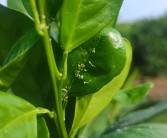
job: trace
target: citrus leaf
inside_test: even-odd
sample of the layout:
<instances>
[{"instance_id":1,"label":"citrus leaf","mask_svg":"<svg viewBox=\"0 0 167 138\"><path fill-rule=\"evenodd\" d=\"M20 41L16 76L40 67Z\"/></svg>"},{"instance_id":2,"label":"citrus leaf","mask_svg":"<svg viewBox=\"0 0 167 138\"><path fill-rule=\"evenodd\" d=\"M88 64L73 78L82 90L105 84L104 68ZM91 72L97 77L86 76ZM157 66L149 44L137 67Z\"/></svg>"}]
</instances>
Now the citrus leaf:
<instances>
[{"instance_id":1,"label":"citrus leaf","mask_svg":"<svg viewBox=\"0 0 167 138\"><path fill-rule=\"evenodd\" d=\"M37 108L36 108L28 102L18 97L8 93L0 92L0 111L1 109L0 116L0 138L20 138L24 137L29 138L36 138L38 134L37 133L37 114L41 114L49 112L48 111L47 109Z\"/></svg>"},{"instance_id":2,"label":"citrus leaf","mask_svg":"<svg viewBox=\"0 0 167 138\"><path fill-rule=\"evenodd\" d=\"M64 49L68 51L71 51L88 40L103 29L108 24L117 18L123 0L69 0L64 0L60 12L60 24L61 22L60 29L60 42L61 42ZM111 28L114 25L112 24Z\"/></svg>"},{"instance_id":3,"label":"citrus leaf","mask_svg":"<svg viewBox=\"0 0 167 138\"><path fill-rule=\"evenodd\" d=\"M167 136L166 129L167 131L167 125L165 124L138 124L140 125L136 125L120 128L121 129L116 129L116 130L102 136L101 138L166 138Z\"/></svg>"},{"instance_id":4,"label":"citrus leaf","mask_svg":"<svg viewBox=\"0 0 167 138\"><path fill-rule=\"evenodd\" d=\"M42 117L38 118L37 117L37 121L38 129L37 127L38 131L38 138L50 138L50 134L48 128L44 119L45 118L40 118Z\"/></svg>"},{"instance_id":5,"label":"citrus leaf","mask_svg":"<svg viewBox=\"0 0 167 138\"><path fill-rule=\"evenodd\" d=\"M8 8L15 10L27 16L27 17L29 17L30 19L32 19L31 15L28 13L24 6L22 2L23 0L7 0L7 6ZM25 0L24 1L25 1ZM26 1L27 1L27 0Z\"/></svg>"},{"instance_id":6,"label":"citrus leaf","mask_svg":"<svg viewBox=\"0 0 167 138\"><path fill-rule=\"evenodd\" d=\"M132 58L132 50L130 44L127 40L123 40L125 41L126 49L126 56L127 58L126 63L121 73L117 76L111 81L103 87L97 92L96 93L80 97L77 97L75 110L75 114L73 123L72 128L70 134L70 135L74 136L78 129L87 123L104 109L110 102L113 98L116 93L120 88L123 84L126 78L129 71L130 66Z\"/></svg>"},{"instance_id":7,"label":"citrus leaf","mask_svg":"<svg viewBox=\"0 0 167 138\"><path fill-rule=\"evenodd\" d=\"M22 69L26 63L28 59L28 56L30 56L30 51L31 49L39 39L39 37L36 32L35 30L30 30L30 31L23 35L13 46L11 50L5 60L3 64L2 68L0 68L0 88L1 90L5 90L8 89L15 79Z\"/></svg>"},{"instance_id":8,"label":"citrus leaf","mask_svg":"<svg viewBox=\"0 0 167 138\"><path fill-rule=\"evenodd\" d=\"M129 113L129 114L125 116L120 118L116 123L109 127L111 128L108 129L112 129L111 130L113 129L120 128L127 126L132 125L142 122L143 122L148 119L151 119L152 117L160 115L161 113L167 110L167 101L162 101L154 105L144 109L135 111L136 112Z\"/></svg>"},{"instance_id":9,"label":"citrus leaf","mask_svg":"<svg viewBox=\"0 0 167 138\"><path fill-rule=\"evenodd\" d=\"M69 89L68 90L68 96L78 96L85 95L97 92L97 91L109 82L122 71L126 61L126 51L124 42L120 34L115 29L111 28L106 28L108 29L105 29L99 34L89 41L82 46L81 46L70 53L68 61L68 66L70 67L68 70L68 79L66 85Z\"/></svg>"},{"instance_id":10,"label":"citrus leaf","mask_svg":"<svg viewBox=\"0 0 167 138\"><path fill-rule=\"evenodd\" d=\"M140 84L131 88L127 90L122 90L118 91L118 92L114 98L117 101L123 104L134 104L142 100L148 93L150 88L154 86L152 85L154 84L147 82L146 83Z\"/></svg>"}]
</instances>

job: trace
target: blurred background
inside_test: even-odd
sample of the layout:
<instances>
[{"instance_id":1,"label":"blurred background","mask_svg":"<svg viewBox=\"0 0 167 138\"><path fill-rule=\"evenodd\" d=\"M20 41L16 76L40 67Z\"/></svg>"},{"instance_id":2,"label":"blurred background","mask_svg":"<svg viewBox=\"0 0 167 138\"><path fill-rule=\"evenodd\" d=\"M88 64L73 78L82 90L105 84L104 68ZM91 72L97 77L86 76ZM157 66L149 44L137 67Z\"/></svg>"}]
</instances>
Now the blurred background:
<instances>
[{"instance_id":1,"label":"blurred background","mask_svg":"<svg viewBox=\"0 0 167 138\"><path fill-rule=\"evenodd\" d=\"M146 81L150 81L154 83L154 87L153 87L149 96L152 100L167 99L167 1L165 0L124 0L118 19L117 29L121 32L122 36L123 36L129 39L133 47L133 62L131 74L131 83L136 82L133 80L137 80L140 82Z\"/></svg>"},{"instance_id":2,"label":"blurred background","mask_svg":"<svg viewBox=\"0 0 167 138\"><path fill-rule=\"evenodd\" d=\"M133 47L133 63L129 79L126 85L131 85L132 83L136 83L146 81L152 81L155 85L151 92L149 96L150 98L155 100L162 99L167 99L167 0L125 0L122 7L118 18L118 22L116 28L119 30L123 37L129 39ZM1 46L0 55L0 64L3 61L13 43L27 30L31 28L33 24L28 18L15 11L10 10L2 6L2 5L6 5L6 0L0 0L1 6L0 4L0 48Z\"/></svg>"}]
</instances>

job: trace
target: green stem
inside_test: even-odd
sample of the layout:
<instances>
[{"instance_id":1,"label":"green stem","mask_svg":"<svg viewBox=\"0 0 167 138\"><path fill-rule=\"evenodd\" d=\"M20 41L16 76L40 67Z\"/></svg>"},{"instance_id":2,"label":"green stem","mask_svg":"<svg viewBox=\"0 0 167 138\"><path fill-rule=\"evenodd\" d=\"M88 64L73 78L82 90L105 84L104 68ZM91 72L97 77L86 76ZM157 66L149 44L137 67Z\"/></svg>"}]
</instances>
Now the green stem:
<instances>
[{"instance_id":1,"label":"green stem","mask_svg":"<svg viewBox=\"0 0 167 138\"><path fill-rule=\"evenodd\" d=\"M63 114L62 101L62 86L61 84L62 80L62 76L61 72L60 74L56 65L56 61L55 60L53 51L52 46L49 35L48 30L48 29L46 26L43 30L43 38L44 46L49 67L52 81L53 86L55 95L56 108L57 118L56 123L58 123L58 125L60 132L59 132L62 138L68 138L67 133L65 125L64 118L62 114Z\"/></svg>"},{"instance_id":2,"label":"green stem","mask_svg":"<svg viewBox=\"0 0 167 138\"><path fill-rule=\"evenodd\" d=\"M46 23L45 14L45 0L40 0L38 1L39 9L39 14L36 5L35 0L30 0L30 3L32 7L32 10L34 14L34 19L37 32L40 32L39 34L41 35L43 42L47 60L50 72L51 78L55 96L55 110L56 116L55 114L54 120L59 132L60 137L63 138L68 138L67 132L64 120L63 110L62 103L62 92L63 76L67 76L66 75L67 70L63 71L63 75L59 72L54 55L52 46L51 39L49 35L48 28L49 28ZM65 61L65 68L67 68L67 57ZM40 23L39 16L41 20L41 22ZM40 17L39 15L40 12ZM41 32L42 31L42 34Z\"/></svg>"},{"instance_id":3,"label":"green stem","mask_svg":"<svg viewBox=\"0 0 167 138\"><path fill-rule=\"evenodd\" d=\"M31 4L31 8L33 13L34 19L35 27L39 35L43 35L43 34L40 28L40 21L38 11L37 9L35 0L29 0L30 4Z\"/></svg>"}]
</instances>

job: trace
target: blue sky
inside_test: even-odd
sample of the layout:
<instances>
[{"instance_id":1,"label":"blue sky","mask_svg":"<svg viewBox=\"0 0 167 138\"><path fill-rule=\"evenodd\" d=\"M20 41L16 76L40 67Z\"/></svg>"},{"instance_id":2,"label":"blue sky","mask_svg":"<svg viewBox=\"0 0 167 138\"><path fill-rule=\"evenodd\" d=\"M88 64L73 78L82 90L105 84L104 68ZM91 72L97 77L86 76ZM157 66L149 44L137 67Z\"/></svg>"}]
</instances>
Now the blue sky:
<instances>
[{"instance_id":1,"label":"blue sky","mask_svg":"<svg viewBox=\"0 0 167 138\"><path fill-rule=\"evenodd\" d=\"M166 10L167 13L167 0L124 0L119 16L119 22L123 22L126 21L131 22L129 21L134 21L145 18L151 18L158 17L158 16L163 14ZM0 3L6 4L6 0L0 0Z\"/></svg>"},{"instance_id":2,"label":"blue sky","mask_svg":"<svg viewBox=\"0 0 167 138\"><path fill-rule=\"evenodd\" d=\"M167 0L124 0L119 16L119 22L130 21L134 21L139 20L145 18L153 18L157 17L161 15L163 15L164 12L167 12Z\"/></svg>"}]
</instances>

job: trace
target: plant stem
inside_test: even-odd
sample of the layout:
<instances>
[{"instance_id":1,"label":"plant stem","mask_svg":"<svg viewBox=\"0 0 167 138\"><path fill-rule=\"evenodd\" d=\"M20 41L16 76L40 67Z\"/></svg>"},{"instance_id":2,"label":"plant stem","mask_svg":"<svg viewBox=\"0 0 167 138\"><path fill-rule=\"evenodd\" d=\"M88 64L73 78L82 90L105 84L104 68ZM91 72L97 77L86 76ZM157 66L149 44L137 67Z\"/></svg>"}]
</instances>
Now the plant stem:
<instances>
[{"instance_id":1,"label":"plant stem","mask_svg":"<svg viewBox=\"0 0 167 138\"><path fill-rule=\"evenodd\" d=\"M37 9L35 0L30 0L30 3L32 7L32 10L34 14L34 19L37 31L41 36L43 41L45 51L48 64L51 76L55 97L55 110L56 116L55 114L54 120L59 132L60 137L63 138L68 138L68 137L64 120L63 110L62 103L62 92L63 78L66 78L67 70L66 71L67 65L67 57L68 53L66 54L65 55L65 61L63 57L65 71L63 71L63 74L59 72L54 55L52 46L51 39L49 35L48 28L49 28L46 23L45 10L45 0L40 0L38 1L39 9L39 14ZM39 16L41 20L40 22L39 18ZM39 15L40 12L40 16ZM42 30L42 34L41 32Z\"/></svg>"}]
</instances>

